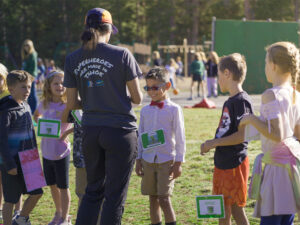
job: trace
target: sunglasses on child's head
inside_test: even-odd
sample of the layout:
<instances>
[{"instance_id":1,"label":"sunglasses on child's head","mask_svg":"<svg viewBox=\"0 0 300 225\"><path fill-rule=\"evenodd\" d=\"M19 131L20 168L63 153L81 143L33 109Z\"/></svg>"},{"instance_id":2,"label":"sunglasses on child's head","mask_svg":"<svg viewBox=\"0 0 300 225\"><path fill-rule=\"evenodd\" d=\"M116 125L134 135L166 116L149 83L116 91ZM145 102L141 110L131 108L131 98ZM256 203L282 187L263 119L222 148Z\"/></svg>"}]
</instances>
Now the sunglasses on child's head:
<instances>
[{"instance_id":1,"label":"sunglasses on child's head","mask_svg":"<svg viewBox=\"0 0 300 225\"><path fill-rule=\"evenodd\" d=\"M148 87L150 86L144 86L144 90L146 91L150 91L151 90L156 91L163 87L164 85L165 87L165 83L159 85L157 86Z\"/></svg>"}]
</instances>

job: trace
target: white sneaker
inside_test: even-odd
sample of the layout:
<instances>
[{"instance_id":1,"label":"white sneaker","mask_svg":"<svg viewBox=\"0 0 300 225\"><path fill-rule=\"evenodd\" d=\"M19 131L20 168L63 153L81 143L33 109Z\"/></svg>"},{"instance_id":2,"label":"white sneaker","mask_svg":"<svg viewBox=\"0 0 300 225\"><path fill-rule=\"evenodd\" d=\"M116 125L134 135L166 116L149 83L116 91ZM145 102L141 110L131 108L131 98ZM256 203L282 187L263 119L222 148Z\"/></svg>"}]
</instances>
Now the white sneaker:
<instances>
[{"instance_id":1,"label":"white sneaker","mask_svg":"<svg viewBox=\"0 0 300 225\"><path fill-rule=\"evenodd\" d=\"M19 215L12 221L12 225L31 225L31 223L28 216L26 219L26 217L20 216Z\"/></svg>"},{"instance_id":2,"label":"white sneaker","mask_svg":"<svg viewBox=\"0 0 300 225\"><path fill-rule=\"evenodd\" d=\"M19 216L21 211L19 210L15 210L12 217L12 220L16 219L17 216Z\"/></svg>"},{"instance_id":3,"label":"white sneaker","mask_svg":"<svg viewBox=\"0 0 300 225\"><path fill-rule=\"evenodd\" d=\"M59 225L72 225L71 218L71 217L72 216L68 215L67 220L65 220L62 218L60 218L60 221L56 224Z\"/></svg>"}]
</instances>

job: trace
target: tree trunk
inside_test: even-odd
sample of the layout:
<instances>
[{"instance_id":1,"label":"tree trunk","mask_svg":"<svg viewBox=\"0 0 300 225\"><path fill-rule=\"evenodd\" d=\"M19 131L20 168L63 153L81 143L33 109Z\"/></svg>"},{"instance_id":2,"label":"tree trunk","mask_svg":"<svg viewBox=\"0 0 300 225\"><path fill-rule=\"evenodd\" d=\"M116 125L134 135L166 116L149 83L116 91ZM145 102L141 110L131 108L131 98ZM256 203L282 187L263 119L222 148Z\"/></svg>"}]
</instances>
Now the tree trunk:
<instances>
[{"instance_id":1,"label":"tree trunk","mask_svg":"<svg viewBox=\"0 0 300 225\"><path fill-rule=\"evenodd\" d=\"M192 14L193 22L191 36L190 43L193 44L197 44L198 33L199 29L199 11L198 13L199 5L199 1L197 0L192 0Z\"/></svg>"},{"instance_id":2,"label":"tree trunk","mask_svg":"<svg viewBox=\"0 0 300 225\"><path fill-rule=\"evenodd\" d=\"M69 35L68 22L68 18L66 10L66 0L62 0L62 8L63 16L64 32L64 41L67 42L69 41Z\"/></svg>"},{"instance_id":3,"label":"tree trunk","mask_svg":"<svg viewBox=\"0 0 300 225\"><path fill-rule=\"evenodd\" d=\"M248 21L249 20L253 19L253 15L250 3L250 0L244 0L244 11L245 17Z\"/></svg>"},{"instance_id":4,"label":"tree trunk","mask_svg":"<svg viewBox=\"0 0 300 225\"><path fill-rule=\"evenodd\" d=\"M228 7L230 3L230 0L223 0L225 6Z\"/></svg>"},{"instance_id":5,"label":"tree trunk","mask_svg":"<svg viewBox=\"0 0 300 225\"><path fill-rule=\"evenodd\" d=\"M295 15L294 18L295 16L295 21L298 21L299 19L299 0L294 0Z\"/></svg>"},{"instance_id":6,"label":"tree trunk","mask_svg":"<svg viewBox=\"0 0 300 225\"><path fill-rule=\"evenodd\" d=\"M169 23L170 21L170 43L173 44L174 44L175 36L174 32L175 30L175 4L174 0L169 1L171 2L171 7L170 18Z\"/></svg>"}]
</instances>

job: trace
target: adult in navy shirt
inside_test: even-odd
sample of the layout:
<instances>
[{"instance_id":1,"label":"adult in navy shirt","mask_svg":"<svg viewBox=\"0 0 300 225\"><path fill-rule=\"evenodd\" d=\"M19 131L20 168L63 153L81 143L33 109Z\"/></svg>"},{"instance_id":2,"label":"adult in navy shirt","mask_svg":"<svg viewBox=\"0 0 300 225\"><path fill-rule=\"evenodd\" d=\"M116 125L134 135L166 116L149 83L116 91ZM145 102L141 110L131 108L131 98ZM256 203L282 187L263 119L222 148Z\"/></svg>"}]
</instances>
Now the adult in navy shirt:
<instances>
[{"instance_id":1,"label":"adult in navy shirt","mask_svg":"<svg viewBox=\"0 0 300 225\"><path fill-rule=\"evenodd\" d=\"M131 103L141 104L142 96L139 86L138 77L142 73L135 59L127 49L108 44L111 34L117 32L117 28L113 25L111 15L106 9L94 8L87 13L85 24L85 30L82 35L82 47L67 56L65 64L65 76L64 85L67 89L67 110L83 109L82 123L83 131L83 141L82 145L87 174L87 188L78 212L76 225L96 225L99 212L101 206L101 225L107 225L120 224L123 212L130 177L134 164L137 152L137 131L136 117L132 109Z\"/></svg>"}]
</instances>

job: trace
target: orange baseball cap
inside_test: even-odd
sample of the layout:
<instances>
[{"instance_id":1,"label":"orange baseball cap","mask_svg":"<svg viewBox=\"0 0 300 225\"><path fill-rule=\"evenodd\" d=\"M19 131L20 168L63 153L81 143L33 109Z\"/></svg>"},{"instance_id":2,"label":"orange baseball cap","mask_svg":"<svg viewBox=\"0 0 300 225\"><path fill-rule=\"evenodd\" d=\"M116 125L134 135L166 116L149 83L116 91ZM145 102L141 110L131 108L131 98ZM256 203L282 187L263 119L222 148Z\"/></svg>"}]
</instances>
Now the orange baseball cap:
<instances>
[{"instance_id":1,"label":"orange baseball cap","mask_svg":"<svg viewBox=\"0 0 300 225\"><path fill-rule=\"evenodd\" d=\"M118 30L116 26L115 27L112 21L112 17L109 11L106 10L101 8L94 8L90 10L89 10L86 16L85 20L85 24L87 27L91 27L96 28L101 24L106 23L108 23L112 25L112 33L114 34L118 33Z\"/></svg>"}]
</instances>

